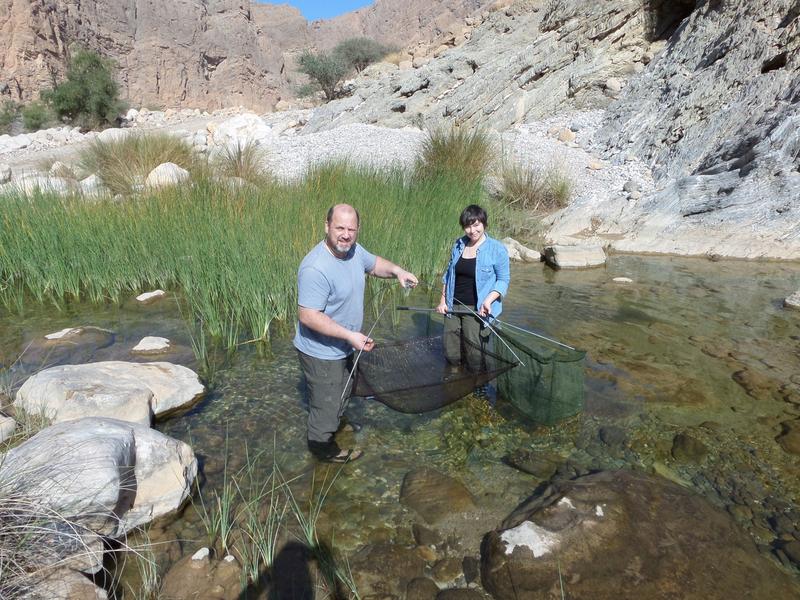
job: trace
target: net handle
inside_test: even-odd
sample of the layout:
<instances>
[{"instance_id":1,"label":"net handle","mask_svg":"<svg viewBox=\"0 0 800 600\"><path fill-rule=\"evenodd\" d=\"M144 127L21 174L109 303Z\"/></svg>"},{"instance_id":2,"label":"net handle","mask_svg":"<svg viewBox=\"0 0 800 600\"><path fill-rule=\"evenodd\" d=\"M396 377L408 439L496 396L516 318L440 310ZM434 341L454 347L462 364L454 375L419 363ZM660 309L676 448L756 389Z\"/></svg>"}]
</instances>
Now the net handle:
<instances>
[{"instance_id":1,"label":"net handle","mask_svg":"<svg viewBox=\"0 0 800 600\"><path fill-rule=\"evenodd\" d=\"M548 337L501 320L495 317L495 321L500 324L534 336L573 351L577 351L577 349L573 347ZM406 306L398 306L395 310L400 310L420 312L437 312L435 308ZM450 314L475 314L474 311L469 310L468 308L454 307L454 309L447 312Z\"/></svg>"}]
</instances>

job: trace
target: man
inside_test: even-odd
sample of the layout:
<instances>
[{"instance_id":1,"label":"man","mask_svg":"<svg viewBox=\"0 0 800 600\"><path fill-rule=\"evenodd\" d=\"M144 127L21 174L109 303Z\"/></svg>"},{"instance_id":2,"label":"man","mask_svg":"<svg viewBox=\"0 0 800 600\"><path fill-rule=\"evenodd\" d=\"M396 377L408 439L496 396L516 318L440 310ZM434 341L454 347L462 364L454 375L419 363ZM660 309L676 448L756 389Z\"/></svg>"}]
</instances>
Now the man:
<instances>
[{"instance_id":1,"label":"man","mask_svg":"<svg viewBox=\"0 0 800 600\"><path fill-rule=\"evenodd\" d=\"M353 365L354 351L372 351L375 342L362 332L365 273L382 278L396 277L403 287L414 287L418 282L415 276L389 261L368 252L357 243L360 219L357 211L351 205L339 204L328 210L325 226L326 237L305 256L298 270L298 324L294 344L298 351L301 365L307 383L309 411L308 420L308 448L314 456L323 461L342 463L357 459L363 454L359 450L341 449L333 438L338 428L350 390L349 375Z\"/></svg>"}]
</instances>

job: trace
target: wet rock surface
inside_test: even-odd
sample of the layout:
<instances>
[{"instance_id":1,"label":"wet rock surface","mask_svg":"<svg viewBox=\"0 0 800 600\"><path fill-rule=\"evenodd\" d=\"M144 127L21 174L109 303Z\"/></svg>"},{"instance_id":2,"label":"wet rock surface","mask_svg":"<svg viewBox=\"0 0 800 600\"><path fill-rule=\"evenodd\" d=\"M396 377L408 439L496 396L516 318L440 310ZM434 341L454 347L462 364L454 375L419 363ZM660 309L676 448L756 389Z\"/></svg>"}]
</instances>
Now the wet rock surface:
<instances>
[{"instance_id":1,"label":"wet rock surface","mask_svg":"<svg viewBox=\"0 0 800 600\"><path fill-rule=\"evenodd\" d=\"M554 485L520 505L503 523L501 529L487 534L482 545L482 584L496 600L518 598L520 593L543 594L558 587L559 569L567 592L571 598L626 598L659 597L669 590L686 598L716 598L745 597L760 598L789 597L796 592L793 579L759 554L751 540L738 529L733 521L695 493L659 478L628 471L599 473ZM705 569L693 568L698 564L706 565Z\"/></svg>"},{"instance_id":2,"label":"wet rock surface","mask_svg":"<svg viewBox=\"0 0 800 600\"><path fill-rule=\"evenodd\" d=\"M351 564L359 593L366 595L375 594L388 594L400 597L404 594L411 581L424 575L425 562L414 549L392 544L376 544L363 547L351 558Z\"/></svg>"},{"instance_id":3,"label":"wet rock surface","mask_svg":"<svg viewBox=\"0 0 800 600\"><path fill-rule=\"evenodd\" d=\"M408 473L404 479L400 495L400 502L416 511L430 524L435 524L446 516L475 509L475 503L470 493L462 483L455 479L432 469L422 468Z\"/></svg>"}]
</instances>

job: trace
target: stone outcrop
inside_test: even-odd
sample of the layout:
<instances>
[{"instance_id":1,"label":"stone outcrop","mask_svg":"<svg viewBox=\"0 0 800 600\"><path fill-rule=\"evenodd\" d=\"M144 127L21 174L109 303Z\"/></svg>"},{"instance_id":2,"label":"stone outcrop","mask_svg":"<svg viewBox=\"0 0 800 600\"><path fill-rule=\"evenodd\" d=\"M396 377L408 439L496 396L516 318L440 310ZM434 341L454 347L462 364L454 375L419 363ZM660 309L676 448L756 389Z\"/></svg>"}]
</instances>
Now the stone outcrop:
<instances>
[{"instance_id":1,"label":"stone outcrop","mask_svg":"<svg viewBox=\"0 0 800 600\"><path fill-rule=\"evenodd\" d=\"M140 363L130 363L118 361L106 361L79 365L63 365L43 370L29 378L17 392L14 405L30 414L37 415L41 414L55 423L90 416L110 417L148 426L154 417L193 403L203 394L204 388L195 373L186 367L164 362Z\"/></svg>"},{"instance_id":2,"label":"stone outcrop","mask_svg":"<svg viewBox=\"0 0 800 600\"><path fill-rule=\"evenodd\" d=\"M135 527L177 510L187 498L197 473L197 462L191 449L184 443L166 436L146 426L113 419L87 418L54 425L43 430L19 446L9 451L0 466L0 484L7 495L17 495L38 506L43 514L51 511L96 533L114 537L122 535Z\"/></svg>"},{"instance_id":3,"label":"stone outcrop","mask_svg":"<svg viewBox=\"0 0 800 600\"><path fill-rule=\"evenodd\" d=\"M559 589L559 572L571 598L651 598L669 596L692 598L770 597L791 597L797 592L793 579L758 552L752 540L738 528L732 518L693 492L661 478L625 471L597 473L551 486L516 509L503 523L500 529L487 534L482 545L482 584L496 600L546 596Z\"/></svg>"},{"instance_id":4,"label":"stone outcrop","mask_svg":"<svg viewBox=\"0 0 800 600\"><path fill-rule=\"evenodd\" d=\"M44 0L3 0L0 5L0 97L27 101L64 78L68 54L79 44L96 51L118 63L122 96L140 105L188 106L211 108L241 104L261 108L272 107L279 96L278 90L284 81L282 51L263 35L253 20L249 1L217 0L202 2L183 0L167 3L156 3L133 0L124 3L95 0L87 2Z\"/></svg>"},{"instance_id":5,"label":"stone outcrop","mask_svg":"<svg viewBox=\"0 0 800 600\"><path fill-rule=\"evenodd\" d=\"M554 269L571 268L584 268L598 266L605 264L606 260L605 252L601 246L584 244L582 245L555 245L546 247L544 253L544 259L547 264Z\"/></svg>"},{"instance_id":6,"label":"stone outcrop","mask_svg":"<svg viewBox=\"0 0 800 600\"><path fill-rule=\"evenodd\" d=\"M516 2L506 10L487 13L480 18L468 41L412 71L401 70L379 80L357 79L353 97L330 103L324 111L315 112L305 129L313 131L327 127L326 121L335 119L336 124L359 121L397 127L424 122L430 125L455 120L462 124L480 125L502 130L512 125L543 117L568 108L595 108L609 106L631 75L644 69L648 54L655 52L647 38L647 28L639 0L618 0L602 3L560 0L556 2Z\"/></svg>"},{"instance_id":7,"label":"stone outcrop","mask_svg":"<svg viewBox=\"0 0 800 600\"><path fill-rule=\"evenodd\" d=\"M793 0L740 0L728 2L701 1L692 11L691 3L662 3L661 14L686 17L679 29L669 38L667 50L652 59L645 73L631 80L612 109L599 136L615 158L633 155L647 162L653 169L659 192L633 205L597 207L597 217L605 223L598 231L608 233L635 229L635 233L614 244L619 250L717 254L746 257L773 256L800 257L800 235L797 225L800 214L800 175L797 160L800 143L800 12Z\"/></svg>"}]
</instances>

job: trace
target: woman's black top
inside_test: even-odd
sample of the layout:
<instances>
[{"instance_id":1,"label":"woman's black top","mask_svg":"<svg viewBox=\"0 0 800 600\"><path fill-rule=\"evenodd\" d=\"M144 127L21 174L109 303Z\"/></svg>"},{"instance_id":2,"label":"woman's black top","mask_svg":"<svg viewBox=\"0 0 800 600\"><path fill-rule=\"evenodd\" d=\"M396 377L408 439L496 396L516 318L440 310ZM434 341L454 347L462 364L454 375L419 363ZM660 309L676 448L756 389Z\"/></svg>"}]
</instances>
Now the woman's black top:
<instances>
[{"instance_id":1,"label":"woman's black top","mask_svg":"<svg viewBox=\"0 0 800 600\"><path fill-rule=\"evenodd\" d=\"M454 308L461 306L461 303L474 309L477 304L477 298L475 274L476 264L476 258L467 259L461 256L455 266Z\"/></svg>"}]
</instances>

